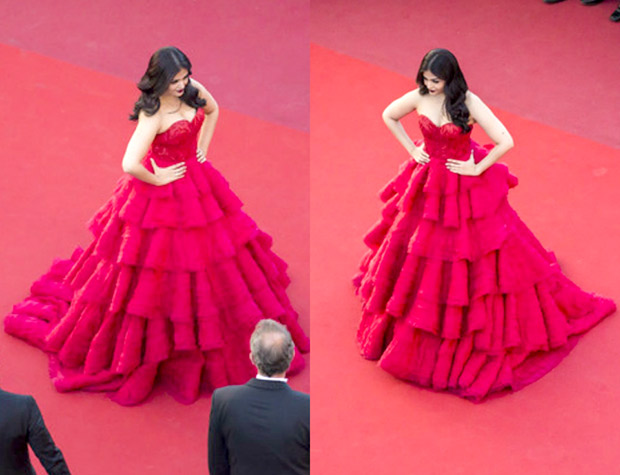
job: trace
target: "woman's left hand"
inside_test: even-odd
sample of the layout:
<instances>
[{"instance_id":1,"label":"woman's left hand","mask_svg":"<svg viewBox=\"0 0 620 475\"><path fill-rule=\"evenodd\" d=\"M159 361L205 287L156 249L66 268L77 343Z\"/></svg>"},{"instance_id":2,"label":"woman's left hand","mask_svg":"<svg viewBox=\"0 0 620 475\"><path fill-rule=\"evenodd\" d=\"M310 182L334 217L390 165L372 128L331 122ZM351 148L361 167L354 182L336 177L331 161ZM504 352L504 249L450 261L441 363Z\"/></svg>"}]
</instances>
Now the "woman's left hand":
<instances>
[{"instance_id":1,"label":"woman's left hand","mask_svg":"<svg viewBox=\"0 0 620 475\"><path fill-rule=\"evenodd\" d=\"M452 172L460 175L469 176L476 176L480 175L478 168L474 160L474 154L472 149L469 159L465 161L461 161L452 159L448 159L446 163L448 170Z\"/></svg>"},{"instance_id":2,"label":"woman's left hand","mask_svg":"<svg viewBox=\"0 0 620 475\"><path fill-rule=\"evenodd\" d=\"M202 150L201 148L197 148L196 156L199 163L204 163L206 160L206 151Z\"/></svg>"}]
</instances>

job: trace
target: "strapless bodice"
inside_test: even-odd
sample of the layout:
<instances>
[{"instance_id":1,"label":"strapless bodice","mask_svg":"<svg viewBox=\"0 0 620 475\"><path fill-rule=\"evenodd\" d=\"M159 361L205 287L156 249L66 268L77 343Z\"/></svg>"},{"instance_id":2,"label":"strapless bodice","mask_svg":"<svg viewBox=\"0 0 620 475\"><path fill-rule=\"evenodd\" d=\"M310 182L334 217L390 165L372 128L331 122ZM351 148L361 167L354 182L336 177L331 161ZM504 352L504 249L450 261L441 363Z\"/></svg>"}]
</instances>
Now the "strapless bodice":
<instances>
[{"instance_id":1,"label":"strapless bodice","mask_svg":"<svg viewBox=\"0 0 620 475\"><path fill-rule=\"evenodd\" d=\"M424 138L424 147L432 161L434 159L445 160L450 158L466 160L472 148L471 137L471 130L465 134L457 124L449 123L437 127L428 117L419 114L419 125Z\"/></svg>"},{"instance_id":2,"label":"strapless bodice","mask_svg":"<svg viewBox=\"0 0 620 475\"><path fill-rule=\"evenodd\" d=\"M183 119L175 122L166 130L155 137L145 158L146 163L153 157L158 163L187 161L192 158L196 158L196 152L198 136L204 119L204 109L198 108L194 117L191 121Z\"/></svg>"}]
</instances>

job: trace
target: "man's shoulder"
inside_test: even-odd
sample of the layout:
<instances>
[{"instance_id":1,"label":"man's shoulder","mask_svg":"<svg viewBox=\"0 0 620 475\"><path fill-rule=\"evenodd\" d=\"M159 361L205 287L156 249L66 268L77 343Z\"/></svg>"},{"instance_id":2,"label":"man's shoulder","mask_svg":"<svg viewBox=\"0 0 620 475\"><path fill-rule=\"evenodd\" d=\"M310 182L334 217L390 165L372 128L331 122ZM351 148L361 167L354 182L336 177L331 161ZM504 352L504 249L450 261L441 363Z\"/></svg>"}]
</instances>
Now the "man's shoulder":
<instances>
[{"instance_id":1,"label":"man's shoulder","mask_svg":"<svg viewBox=\"0 0 620 475\"><path fill-rule=\"evenodd\" d=\"M218 388L213 392L212 397L212 401L219 401L228 400L243 392L247 391L247 384L242 385L231 385Z\"/></svg>"},{"instance_id":2,"label":"man's shoulder","mask_svg":"<svg viewBox=\"0 0 620 475\"><path fill-rule=\"evenodd\" d=\"M287 404L289 408L298 414L303 417L309 417L310 409L310 398L309 394L294 390L290 390L287 400Z\"/></svg>"},{"instance_id":3,"label":"man's shoulder","mask_svg":"<svg viewBox=\"0 0 620 475\"><path fill-rule=\"evenodd\" d=\"M15 417L22 416L26 416L31 413L36 405L34 398L32 396L28 395L17 394L1 390L0 391L0 405L4 410L4 414L11 414Z\"/></svg>"},{"instance_id":4,"label":"man's shoulder","mask_svg":"<svg viewBox=\"0 0 620 475\"><path fill-rule=\"evenodd\" d=\"M286 399L294 401L301 405L310 405L310 398L309 394L299 391L291 389L286 383L274 382L269 382L265 383L260 380L253 379L242 385L232 385L219 388L214 391L212 398L212 402L219 402L235 400L254 394L268 395L269 394L278 394L278 397L283 397ZM266 384L275 384L284 386L276 391L266 391L260 386Z\"/></svg>"},{"instance_id":5,"label":"man's shoulder","mask_svg":"<svg viewBox=\"0 0 620 475\"><path fill-rule=\"evenodd\" d=\"M29 395L24 395L10 392L0 389L0 398L3 402L16 404L25 405L31 404L34 400L33 396Z\"/></svg>"},{"instance_id":6,"label":"man's shoulder","mask_svg":"<svg viewBox=\"0 0 620 475\"><path fill-rule=\"evenodd\" d=\"M308 404L309 406L310 402L310 395L306 393L299 391L295 390L290 390L291 395L292 399L293 398L301 403Z\"/></svg>"}]
</instances>

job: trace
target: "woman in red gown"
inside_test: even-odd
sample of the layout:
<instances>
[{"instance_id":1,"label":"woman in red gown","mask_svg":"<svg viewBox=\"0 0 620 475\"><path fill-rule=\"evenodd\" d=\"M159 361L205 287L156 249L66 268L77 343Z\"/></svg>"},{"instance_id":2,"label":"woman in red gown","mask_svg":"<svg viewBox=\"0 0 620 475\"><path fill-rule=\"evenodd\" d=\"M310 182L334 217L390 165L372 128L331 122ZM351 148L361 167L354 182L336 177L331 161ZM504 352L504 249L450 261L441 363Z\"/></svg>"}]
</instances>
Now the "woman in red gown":
<instances>
[{"instance_id":1,"label":"woman in red gown","mask_svg":"<svg viewBox=\"0 0 620 475\"><path fill-rule=\"evenodd\" d=\"M578 337L616 309L613 301L582 291L563 275L552 253L546 251L509 205L507 198L509 188L516 186L517 180L504 165L495 163L513 146L513 140L504 126L481 100L469 90L455 57L445 49L434 49L423 58L416 80L419 88L394 101L382 114L386 125L412 157L380 193L385 204L382 216L364 239L370 249L364 257L354 282L363 302L363 314L357 335L363 357L379 361L381 367L397 377L437 390L444 390L478 401L491 393L510 388L515 390L538 379L557 365L576 343ZM400 119L416 110L424 142L413 143L401 125ZM469 137L476 122L496 144L482 148Z\"/></svg>"},{"instance_id":2,"label":"woman in red gown","mask_svg":"<svg viewBox=\"0 0 620 475\"><path fill-rule=\"evenodd\" d=\"M158 380L182 403L193 403L201 391L229 384L244 383L256 372L249 359L249 338L258 320L271 317L287 325L299 350L307 352L309 343L286 296L286 264L270 250L271 240L241 209L241 203L222 176L205 159L218 116L218 106L209 92L191 77L191 62L178 48L166 47L154 53L138 86L142 93L130 118L138 122L122 160L124 174L109 201L94 215L89 226L95 238L86 250L78 249L70 260L56 260L50 271L33 284L30 297L20 304L5 319L5 331L49 352L51 377L58 390L109 391L116 402L127 406L145 400ZM301 369L304 362L297 353L291 370Z\"/></svg>"}]
</instances>

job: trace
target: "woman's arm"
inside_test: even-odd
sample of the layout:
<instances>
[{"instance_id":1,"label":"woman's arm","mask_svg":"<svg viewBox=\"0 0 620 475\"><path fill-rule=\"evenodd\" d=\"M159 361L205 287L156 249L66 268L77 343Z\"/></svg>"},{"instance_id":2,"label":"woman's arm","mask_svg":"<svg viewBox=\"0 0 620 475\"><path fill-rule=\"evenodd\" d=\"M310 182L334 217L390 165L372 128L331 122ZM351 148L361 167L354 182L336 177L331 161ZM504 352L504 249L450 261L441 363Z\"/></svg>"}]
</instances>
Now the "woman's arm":
<instances>
[{"instance_id":1,"label":"woman's arm","mask_svg":"<svg viewBox=\"0 0 620 475\"><path fill-rule=\"evenodd\" d=\"M400 122L401 119L416 109L419 103L421 96L417 89L406 94L392 102L383 112L382 117L386 125L399 142L416 161L421 164L429 162L428 154L424 151L423 146L417 147L408 135Z\"/></svg>"},{"instance_id":2,"label":"woman's arm","mask_svg":"<svg viewBox=\"0 0 620 475\"><path fill-rule=\"evenodd\" d=\"M477 122L496 145L488 154L485 158L476 164L471 156L466 162L455 160L448 160L446 166L452 171L459 174L466 175L477 176L481 174L497 161L508 151L515 145L510 134L504 125L482 101L479 97L469 91L466 98L466 106L468 107L471 117Z\"/></svg>"},{"instance_id":3,"label":"woman's arm","mask_svg":"<svg viewBox=\"0 0 620 475\"><path fill-rule=\"evenodd\" d=\"M143 112L140 112L137 126L127 146L122 162L123 171L147 183L158 186L164 185L183 177L186 170L186 166L184 162L169 167L159 168L152 159L151 162L155 173L152 173L144 167L141 163L158 131L160 125L158 115L148 116Z\"/></svg>"},{"instance_id":4,"label":"woman's arm","mask_svg":"<svg viewBox=\"0 0 620 475\"><path fill-rule=\"evenodd\" d=\"M200 134L198 142L197 158L200 163L205 161L209 145L210 145L218 118L219 114L219 109L216 101L206 88L196 80L191 79L192 84L199 90L199 96L207 101L205 107L204 105L205 119Z\"/></svg>"}]
</instances>

